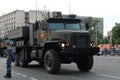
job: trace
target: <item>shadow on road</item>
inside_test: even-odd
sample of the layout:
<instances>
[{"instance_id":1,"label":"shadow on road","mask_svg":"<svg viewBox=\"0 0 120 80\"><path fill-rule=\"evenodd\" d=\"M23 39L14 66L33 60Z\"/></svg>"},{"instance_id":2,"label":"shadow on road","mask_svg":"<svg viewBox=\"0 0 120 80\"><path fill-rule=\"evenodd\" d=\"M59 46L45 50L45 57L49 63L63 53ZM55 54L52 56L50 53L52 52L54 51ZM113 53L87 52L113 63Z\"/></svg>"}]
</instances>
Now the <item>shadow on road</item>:
<instances>
[{"instance_id":1,"label":"shadow on road","mask_svg":"<svg viewBox=\"0 0 120 80\"><path fill-rule=\"evenodd\" d=\"M93 72L89 71L91 72L82 72L78 70L72 70L68 69L70 70L66 69L61 69L59 73L59 75L86 75L93 74Z\"/></svg>"},{"instance_id":2,"label":"shadow on road","mask_svg":"<svg viewBox=\"0 0 120 80\"><path fill-rule=\"evenodd\" d=\"M54 74L54 75L61 76L82 76L87 75L87 76L95 74L95 73L91 71L89 72L82 72L77 69L75 68L77 67L69 67L68 69L68 66L61 66L61 68L58 74ZM42 74L50 75L52 74L48 74L44 67L45 66L42 66L38 64L29 64L27 68L15 67L16 66L12 66L15 68L13 69L18 69L19 68L21 71L21 68L24 72L24 70L27 71L25 70L30 71L34 71L35 73L40 72L40 75L42 71Z\"/></svg>"},{"instance_id":3,"label":"shadow on road","mask_svg":"<svg viewBox=\"0 0 120 80\"><path fill-rule=\"evenodd\" d=\"M45 67L38 64L33 64L31 65L30 65L26 68L43 68Z\"/></svg>"}]
</instances>

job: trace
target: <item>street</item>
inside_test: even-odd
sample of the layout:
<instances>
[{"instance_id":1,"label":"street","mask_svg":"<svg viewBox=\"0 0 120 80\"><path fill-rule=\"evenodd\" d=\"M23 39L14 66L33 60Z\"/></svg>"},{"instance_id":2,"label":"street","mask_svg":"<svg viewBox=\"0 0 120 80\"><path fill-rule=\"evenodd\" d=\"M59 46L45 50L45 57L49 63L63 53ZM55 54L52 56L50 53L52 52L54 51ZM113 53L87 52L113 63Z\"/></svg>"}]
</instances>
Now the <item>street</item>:
<instances>
[{"instance_id":1,"label":"street","mask_svg":"<svg viewBox=\"0 0 120 80\"><path fill-rule=\"evenodd\" d=\"M28 68L26 68L16 67L12 62L12 78L10 79L9 80L120 80L120 56L94 56L94 64L93 69L89 72L88 73L80 72L79 71L77 68L75 63L69 64L63 64L61 65L61 69L59 73L54 75L50 74L48 74L44 68L39 66L37 62L33 61L34 62L30 63ZM4 78L4 76L6 72L6 63L5 65L6 58L1 58L0 56L0 80L7 80L9 79Z\"/></svg>"}]
</instances>

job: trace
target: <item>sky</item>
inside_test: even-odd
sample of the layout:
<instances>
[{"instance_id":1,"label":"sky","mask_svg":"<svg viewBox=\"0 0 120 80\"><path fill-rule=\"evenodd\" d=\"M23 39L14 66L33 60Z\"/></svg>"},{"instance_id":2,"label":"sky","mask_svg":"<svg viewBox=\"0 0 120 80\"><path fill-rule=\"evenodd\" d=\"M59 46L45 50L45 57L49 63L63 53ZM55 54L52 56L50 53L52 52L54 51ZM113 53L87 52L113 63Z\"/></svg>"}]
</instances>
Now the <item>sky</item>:
<instances>
[{"instance_id":1,"label":"sky","mask_svg":"<svg viewBox=\"0 0 120 80\"><path fill-rule=\"evenodd\" d=\"M120 0L0 0L0 16L7 13L14 11L18 9L19 10L23 10L27 11L32 10L36 10L36 1L37 3L37 9L42 10L44 10L45 5L46 7L46 9L50 11L60 11L64 14L69 14L69 13L78 15L79 16L84 16L99 17L104 19L104 36L108 35L107 34L107 31L109 31L114 27L116 22L119 23L120 23Z\"/></svg>"}]
</instances>

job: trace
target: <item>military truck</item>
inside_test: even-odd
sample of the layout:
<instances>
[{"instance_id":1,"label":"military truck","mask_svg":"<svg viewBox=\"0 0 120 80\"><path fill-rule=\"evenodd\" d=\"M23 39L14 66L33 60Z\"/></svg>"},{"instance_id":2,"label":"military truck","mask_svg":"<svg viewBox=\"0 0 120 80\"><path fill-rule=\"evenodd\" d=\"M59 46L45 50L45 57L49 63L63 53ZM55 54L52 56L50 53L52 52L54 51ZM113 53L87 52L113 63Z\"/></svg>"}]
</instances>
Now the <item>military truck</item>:
<instances>
[{"instance_id":1,"label":"military truck","mask_svg":"<svg viewBox=\"0 0 120 80\"><path fill-rule=\"evenodd\" d=\"M14 30L9 31L9 39L12 39L15 43L16 50L15 57L16 57L15 64L17 66L27 67L30 62L34 60L38 62L39 62L40 65L45 67L45 68L48 73L55 74L59 72L61 67L61 64L69 64L73 62L76 63L77 66L80 71L87 72L91 70L93 66L94 60L93 61L93 56L99 52L99 48L97 47L93 47L91 46L90 33L87 31L82 30L82 28L80 24L81 22L81 20L77 19L59 18L51 18L41 21L37 21L33 24L29 24L29 26L26 26L20 27Z\"/></svg>"}]
</instances>

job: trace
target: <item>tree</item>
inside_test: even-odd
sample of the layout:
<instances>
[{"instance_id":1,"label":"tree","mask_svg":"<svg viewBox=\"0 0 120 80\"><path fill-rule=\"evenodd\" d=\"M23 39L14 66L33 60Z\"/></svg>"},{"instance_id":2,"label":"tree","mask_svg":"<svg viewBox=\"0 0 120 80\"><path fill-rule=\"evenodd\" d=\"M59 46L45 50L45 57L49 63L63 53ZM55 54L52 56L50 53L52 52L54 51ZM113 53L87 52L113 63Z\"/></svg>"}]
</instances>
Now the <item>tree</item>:
<instances>
[{"instance_id":1,"label":"tree","mask_svg":"<svg viewBox=\"0 0 120 80\"><path fill-rule=\"evenodd\" d=\"M84 27L86 27L86 31L87 29L90 33L92 42L93 41L96 42L96 46L99 39L97 38L99 38L98 33L99 35L97 24L98 26L99 20L91 17L86 17L88 18L85 18L81 21L86 24L85 25Z\"/></svg>"},{"instance_id":2,"label":"tree","mask_svg":"<svg viewBox=\"0 0 120 80\"><path fill-rule=\"evenodd\" d=\"M113 44L120 44L120 23L116 23L114 27L112 29L112 36Z\"/></svg>"},{"instance_id":3,"label":"tree","mask_svg":"<svg viewBox=\"0 0 120 80\"><path fill-rule=\"evenodd\" d=\"M91 17L86 17L88 18L84 18L82 21L84 24L85 22L85 24L87 28L85 29L90 30L91 30L92 27L95 29L98 24L99 20L97 19L95 19Z\"/></svg>"},{"instance_id":4,"label":"tree","mask_svg":"<svg viewBox=\"0 0 120 80\"><path fill-rule=\"evenodd\" d=\"M105 37L102 39L104 44L109 44L109 40L108 37Z\"/></svg>"}]
</instances>

